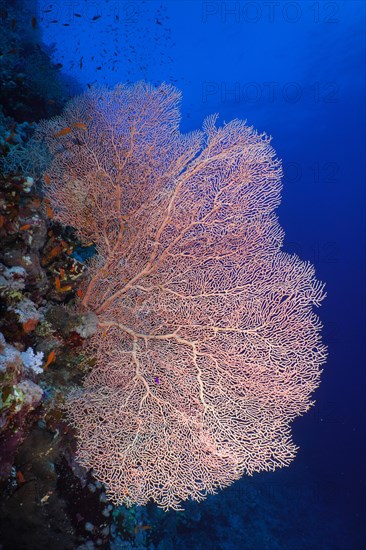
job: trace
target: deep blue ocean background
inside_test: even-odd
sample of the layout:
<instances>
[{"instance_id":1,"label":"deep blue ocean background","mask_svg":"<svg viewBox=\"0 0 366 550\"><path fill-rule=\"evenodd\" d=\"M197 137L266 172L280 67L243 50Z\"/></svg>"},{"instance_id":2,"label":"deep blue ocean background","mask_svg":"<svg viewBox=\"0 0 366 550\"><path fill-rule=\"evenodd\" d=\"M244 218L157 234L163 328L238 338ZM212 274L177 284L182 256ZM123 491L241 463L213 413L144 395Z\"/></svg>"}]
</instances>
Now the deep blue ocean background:
<instances>
[{"instance_id":1,"label":"deep blue ocean background","mask_svg":"<svg viewBox=\"0 0 366 550\"><path fill-rule=\"evenodd\" d=\"M206 115L217 112L221 123L236 118L246 119L250 125L273 136L272 143L284 166L283 199L277 214L286 233L285 249L314 264L318 278L326 283L327 297L319 311L329 352L320 387L315 395L316 404L309 413L294 423L294 439L301 449L289 468L244 479L202 503L188 506L191 522L181 533L173 548L269 550L359 550L366 548L365 518L365 127L365 3L361 1L230 2L186 0L152 1L82 0L64 3L59 0L25 4L25 11L37 17L40 33L55 63L62 63L61 74L68 84L71 97L95 82L110 85L120 82L144 80L157 84L164 81L172 83L182 90L182 132L200 128Z\"/></svg>"}]
</instances>

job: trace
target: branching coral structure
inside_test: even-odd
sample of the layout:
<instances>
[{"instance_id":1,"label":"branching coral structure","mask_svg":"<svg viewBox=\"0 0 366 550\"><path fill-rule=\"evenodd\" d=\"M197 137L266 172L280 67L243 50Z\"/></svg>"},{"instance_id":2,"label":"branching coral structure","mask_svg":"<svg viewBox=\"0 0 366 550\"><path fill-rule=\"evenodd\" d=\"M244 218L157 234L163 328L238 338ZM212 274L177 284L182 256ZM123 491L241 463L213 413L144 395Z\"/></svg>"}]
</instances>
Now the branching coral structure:
<instances>
[{"instance_id":1,"label":"branching coral structure","mask_svg":"<svg viewBox=\"0 0 366 550\"><path fill-rule=\"evenodd\" d=\"M113 89L95 87L70 102L61 116L39 124L34 140L47 146L53 158L45 177L49 204L57 220L76 229L83 240L95 242L97 253L90 264L79 304L81 310L91 310L98 316L98 329L87 345L87 352L96 361L82 388L74 391L67 401L68 415L78 434L78 459L106 485L109 495L117 504L146 504L151 498L163 509L181 509L182 500L200 500L244 475L289 465L298 450L291 437L291 422L310 408L312 392L317 388L326 350L320 339L321 323L313 310L324 298L323 284L317 281L312 265L282 251L283 232L274 212L280 201L282 167L266 135L260 134L238 119L217 128L215 115L206 118L202 131L180 134L179 91L166 84L154 88L143 82L133 86L119 85Z\"/></svg>"}]
</instances>

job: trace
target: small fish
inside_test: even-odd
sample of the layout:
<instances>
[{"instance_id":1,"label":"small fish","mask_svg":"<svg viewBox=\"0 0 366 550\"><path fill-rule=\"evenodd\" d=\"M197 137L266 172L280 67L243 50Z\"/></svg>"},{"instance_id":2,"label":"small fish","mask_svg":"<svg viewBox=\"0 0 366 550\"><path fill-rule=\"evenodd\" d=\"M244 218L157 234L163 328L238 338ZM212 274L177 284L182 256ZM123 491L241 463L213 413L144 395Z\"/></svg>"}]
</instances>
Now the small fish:
<instances>
[{"instance_id":1,"label":"small fish","mask_svg":"<svg viewBox=\"0 0 366 550\"><path fill-rule=\"evenodd\" d=\"M62 268L60 268L60 273L61 279L64 279L65 277L65 270Z\"/></svg>"},{"instance_id":2,"label":"small fish","mask_svg":"<svg viewBox=\"0 0 366 550\"><path fill-rule=\"evenodd\" d=\"M52 248L50 252L44 257L41 259L41 263L43 266L62 253L62 249L60 245L56 245L56 246Z\"/></svg>"},{"instance_id":3,"label":"small fish","mask_svg":"<svg viewBox=\"0 0 366 550\"><path fill-rule=\"evenodd\" d=\"M72 126L78 129L87 130L87 126L84 123L80 122L76 122L72 124Z\"/></svg>"},{"instance_id":4,"label":"small fish","mask_svg":"<svg viewBox=\"0 0 366 550\"><path fill-rule=\"evenodd\" d=\"M27 223L29 224L26 224L22 225L19 229L20 231L24 231L29 229L31 228L31 224Z\"/></svg>"},{"instance_id":5,"label":"small fish","mask_svg":"<svg viewBox=\"0 0 366 550\"><path fill-rule=\"evenodd\" d=\"M47 369L47 368L50 364L56 360L56 355L55 351L52 350L49 354L46 362L44 366L43 367L44 370Z\"/></svg>"},{"instance_id":6,"label":"small fish","mask_svg":"<svg viewBox=\"0 0 366 550\"><path fill-rule=\"evenodd\" d=\"M60 70L63 66L63 64L59 63L55 64L54 66L56 70Z\"/></svg>"},{"instance_id":7,"label":"small fish","mask_svg":"<svg viewBox=\"0 0 366 550\"><path fill-rule=\"evenodd\" d=\"M24 476L20 470L19 470L16 472L16 476L18 483L25 483L26 480L25 480Z\"/></svg>"},{"instance_id":8,"label":"small fish","mask_svg":"<svg viewBox=\"0 0 366 550\"><path fill-rule=\"evenodd\" d=\"M37 27L37 20L35 16L33 16L31 20L31 24L33 29L36 29Z\"/></svg>"},{"instance_id":9,"label":"small fish","mask_svg":"<svg viewBox=\"0 0 366 550\"><path fill-rule=\"evenodd\" d=\"M50 259L54 258L59 255L60 255L62 251L62 247L61 249L60 245L55 245L57 246L53 247L48 255L48 256Z\"/></svg>"},{"instance_id":10,"label":"small fish","mask_svg":"<svg viewBox=\"0 0 366 550\"><path fill-rule=\"evenodd\" d=\"M52 208L47 204L46 205L46 212L49 219L53 219L54 215Z\"/></svg>"},{"instance_id":11,"label":"small fish","mask_svg":"<svg viewBox=\"0 0 366 550\"><path fill-rule=\"evenodd\" d=\"M18 49L14 48L14 49L8 51L7 54L14 54L18 53Z\"/></svg>"},{"instance_id":12,"label":"small fish","mask_svg":"<svg viewBox=\"0 0 366 550\"><path fill-rule=\"evenodd\" d=\"M95 69L97 70L101 70L101 68L103 67L99 66Z\"/></svg>"},{"instance_id":13,"label":"small fish","mask_svg":"<svg viewBox=\"0 0 366 550\"><path fill-rule=\"evenodd\" d=\"M54 258L60 254L61 254L62 250L61 246L59 244L55 246L50 250L49 256L50 258Z\"/></svg>"},{"instance_id":14,"label":"small fish","mask_svg":"<svg viewBox=\"0 0 366 550\"><path fill-rule=\"evenodd\" d=\"M74 13L74 17L75 15L76 17L81 18L82 17L81 14L78 13Z\"/></svg>"},{"instance_id":15,"label":"small fish","mask_svg":"<svg viewBox=\"0 0 366 550\"><path fill-rule=\"evenodd\" d=\"M71 128L70 127L66 127L55 134L54 137L61 137L67 135L71 132Z\"/></svg>"},{"instance_id":16,"label":"small fish","mask_svg":"<svg viewBox=\"0 0 366 550\"><path fill-rule=\"evenodd\" d=\"M95 15L97 16L93 16L92 21L95 21L99 19L100 17L101 19L101 15Z\"/></svg>"},{"instance_id":17,"label":"small fish","mask_svg":"<svg viewBox=\"0 0 366 550\"><path fill-rule=\"evenodd\" d=\"M160 380L159 377L155 377L154 379L156 384L160 384Z\"/></svg>"},{"instance_id":18,"label":"small fish","mask_svg":"<svg viewBox=\"0 0 366 550\"><path fill-rule=\"evenodd\" d=\"M81 289L77 289L76 293L79 298L82 298L83 296L83 291Z\"/></svg>"},{"instance_id":19,"label":"small fish","mask_svg":"<svg viewBox=\"0 0 366 550\"><path fill-rule=\"evenodd\" d=\"M0 215L0 228L4 225L5 219L6 218L2 215Z\"/></svg>"},{"instance_id":20,"label":"small fish","mask_svg":"<svg viewBox=\"0 0 366 550\"><path fill-rule=\"evenodd\" d=\"M28 320L23 323L22 322L23 331L27 334L33 331L36 327L38 323L38 320L34 319L28 319Z\"/></svg>"},{"instance_id":21,"label":"small fish","mask_svg":"<svg viewBox=\"0 0 366 550\"><path fill-rule=\"evenodd\" d=\"M56 361L56 354L53 349L48 355L47 360L43 367L43 369L45 369L50 366L49 365L55 361Z\"/></svg>"},{"instance_id":22,"label":"small fish","mask_svg":"<svg viewBox=\"0 0 366 550\"><path fill-rule=\"evenodd\" d=\"M49 185L51 183L51 179L49 175L46 172L44 175L44 183L45 181L46 185Z\"/></svg>"},{"instance_id":23,"label":"small fish","mask_svg":"<svg viewBox=\"0 0 366 550\"><path fill-rule=\"evenodd\" d=\"M57 277L55 278L55 282L56 290L59 292L68 292L72 290L72 286L71 285L61 286L61 282L59 277Z\"/></svg>"}]
</instances>

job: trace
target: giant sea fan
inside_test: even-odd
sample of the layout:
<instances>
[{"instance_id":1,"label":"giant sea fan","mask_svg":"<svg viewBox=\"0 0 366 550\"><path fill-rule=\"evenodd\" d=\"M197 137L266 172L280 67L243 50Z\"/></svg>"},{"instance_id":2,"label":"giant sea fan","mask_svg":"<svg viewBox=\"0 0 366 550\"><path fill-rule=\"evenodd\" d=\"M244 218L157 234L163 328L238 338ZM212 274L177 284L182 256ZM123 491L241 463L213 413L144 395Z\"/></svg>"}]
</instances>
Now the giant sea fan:
<instances>
[{"instance_id":1,"label":"giant sea fan","mask_svg":"<svg viewBox=\"0 0 366 550\"><path fill-rule=\"evenodd\" d=\"M239 119L218 128L214 115L205 120L203 130L184 135L179 132L179 92L168 84L155 88L141 82L134 86L120 85L113 89L95 88L69 102L62 116L40 124L34 140L45 143L53 157L48 173L51 183L47 194L58 221L76 228L81 238L96 243L97 255L90 265L78 308L95 312L98 317L98 330L88 343L87 352L97 359L82 388L70 394L67 404L68 416L78 431L78 459L107 486L109 494L117 504L145 504L152 498L162 507L179 509L182 500L199 500L238 479L241 475L288 465L297 453L289 431L292 420L308 410L326 353L320 338L321 325L312 308L323 300L323 285L316 280L312 265L282 251L283 234L274 212L280 201L281 167L266 135L259 135Z\"/></svg>"}]
</instances>

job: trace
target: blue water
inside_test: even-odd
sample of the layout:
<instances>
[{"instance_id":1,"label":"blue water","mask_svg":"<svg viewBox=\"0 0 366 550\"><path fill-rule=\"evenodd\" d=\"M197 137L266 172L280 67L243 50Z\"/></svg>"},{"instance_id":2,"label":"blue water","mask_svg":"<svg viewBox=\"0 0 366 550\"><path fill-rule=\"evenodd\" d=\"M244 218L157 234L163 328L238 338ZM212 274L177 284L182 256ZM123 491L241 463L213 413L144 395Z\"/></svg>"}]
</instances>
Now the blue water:
<instances>
[{"instance_id":1,"label":"blue water","mask_svg":"<svg viewBox=\"0 0 366 550\"><path fill-rule=\"evenodd\" d=\"M221 122L242 117L257 129L273 136L273 145L284 164L283 199L277 214L286 233L285 248L314 263L318 278L326 282L327 296L320 311L329 352L320 387L315 396L317 406L294 424L294 438L300 449L296 459L288 469L244 479L203 503L189 506L190 522L175 540L174 548L268 550L361 550L366 547L365 516L365 130L365 3L360 1L251 2L147 1L78 1L72 3L38 2L37 15L45 44L54 47L54 61L62 64L62 76L70 81L70 96L95 82L112 85L118 82L145 80L155 83L171 82L183 91L182 131L200 128L206 115L218 111Z\"/></svg>"}]
</instances>

